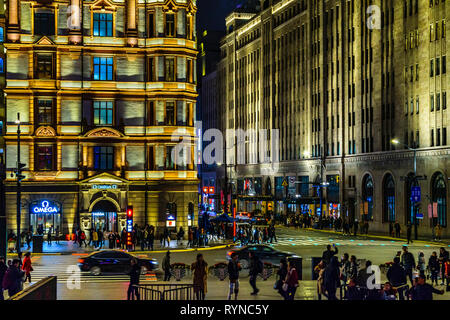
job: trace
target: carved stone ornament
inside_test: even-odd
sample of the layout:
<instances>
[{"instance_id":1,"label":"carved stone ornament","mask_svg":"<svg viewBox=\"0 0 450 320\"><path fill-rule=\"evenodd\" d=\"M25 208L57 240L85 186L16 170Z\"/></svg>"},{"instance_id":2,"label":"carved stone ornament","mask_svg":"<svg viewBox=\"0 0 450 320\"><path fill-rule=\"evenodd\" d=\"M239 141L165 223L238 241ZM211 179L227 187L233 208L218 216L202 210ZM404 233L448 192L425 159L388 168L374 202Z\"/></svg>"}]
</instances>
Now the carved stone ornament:
<instances>
[{"instance_id":1,"label":"carved stone ornament","mask_svg":"<svg viewBox=\"0 0 450 320\"><path fill-rule=\"evenodd\" d=\"M98 129L95 129L90 131L86 136L87 137L121 137L120 133L119 133L115 130L107 128L102 128Z\"/></svg>"},{"instance_id":2,"label":"carved stone ornament","mask_svg":"<svg viewBox=\"0 0 450 320\"><path fill-rule=\"evenodd\" d=\"M55 131L52 127L46 126L42 126L37 129L35 133L35 136L42 137L54 137L56 136L56 132Z\"/></svg>"}]
</instances>

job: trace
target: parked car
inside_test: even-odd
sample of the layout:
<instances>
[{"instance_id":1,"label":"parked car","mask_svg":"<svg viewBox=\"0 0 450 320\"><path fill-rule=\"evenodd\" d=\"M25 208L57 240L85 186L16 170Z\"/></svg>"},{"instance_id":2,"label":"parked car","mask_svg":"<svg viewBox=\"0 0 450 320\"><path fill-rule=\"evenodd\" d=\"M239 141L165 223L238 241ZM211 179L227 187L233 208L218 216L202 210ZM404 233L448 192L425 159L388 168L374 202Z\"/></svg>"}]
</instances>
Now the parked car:
<instances>
[{"instance_id":1,"label":"parked car","mask_svg":"<svg viewBox=\"0 0 450 320\"><path fill-rule=\"evenodd\" d=\"M298 258L301 257L293 253L289 252L285 252L278 250L266 245L250 245L242 248L236 249L231 250L227 252L227 259L231 261L231 256L234 252L238 254L238 260L240 264L243 269L247 269L249 266L249 253L252 252L261 260L264 262L272 263L274 265L279 266L281 259Z\"/></svg>"},{"instance_id":2,"label":"parked car","mask_svg":"<svg viewBox=\"0 0 450 320\"><path fill-rule=\"evenodd\" d=\"M125 252L117 250L106 250L94 252L85 257L78 259L78 265L81 271L88 271L93 275L99 275L103 273L107 273L126 274L130 271L131 265L130 263L132 258L135 258L141 268L141 273L145 274L150 271L158 270L158 263L156 259L151 259L141 258Z\"/></svg>"},{"instance_id":3,"label":"parked car","mask_svg":"<svg viewBox=\"0 0 450 320\"><path fill-rule=\"evenodd\" d=\"M251 222L255 225L268 225L269 223L268 219L267 219L263 216L259 215L257 216L253 216L253 219L252 217Z\"/></svg>"}]
</instances>

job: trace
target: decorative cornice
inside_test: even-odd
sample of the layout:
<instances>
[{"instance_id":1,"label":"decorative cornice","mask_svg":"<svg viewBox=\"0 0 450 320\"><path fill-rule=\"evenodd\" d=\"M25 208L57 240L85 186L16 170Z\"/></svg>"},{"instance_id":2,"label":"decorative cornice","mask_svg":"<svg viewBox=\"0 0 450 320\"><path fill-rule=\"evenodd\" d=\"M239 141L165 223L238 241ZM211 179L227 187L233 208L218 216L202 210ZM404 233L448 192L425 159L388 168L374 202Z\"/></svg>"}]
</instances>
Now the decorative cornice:
<instances>
[{"instance_id":1,"label":"decorative cornice","mask_svg":"<svg viewBox=\"0 0 450 320\"><path fill-rule=\"evenodd\" d=\"M98 128L91 130L85 134L85 137L116 137L118 138L123 137L123 134L116 130L111 128L107 128L103 127L104 128Z\"/></svg>"},{"instance_id":2,"label":"decorative cornice","mask_svg":"<svg viewBox=\"0 0 450 320\"><path fill-rule=\"evenodd\" d=\"M56 132L55 129L49 126L42 126L37 129L35 133L35 136L40 137L54 137L56 136Z\"/></svg>"}]
</instances>

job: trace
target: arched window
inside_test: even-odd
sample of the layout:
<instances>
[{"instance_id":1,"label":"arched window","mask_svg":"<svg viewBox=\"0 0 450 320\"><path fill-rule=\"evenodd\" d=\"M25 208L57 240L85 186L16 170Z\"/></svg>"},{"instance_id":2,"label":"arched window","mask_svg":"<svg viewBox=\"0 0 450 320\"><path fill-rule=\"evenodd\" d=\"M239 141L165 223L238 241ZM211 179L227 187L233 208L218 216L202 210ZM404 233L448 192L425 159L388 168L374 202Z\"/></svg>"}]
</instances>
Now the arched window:
<instances>
[{"instance_id":1,"label":"arched window","mask_svg":"<svg viewBox=\"0 0 450 320\"><path fill-rule=\"evenodd\" d=\"M433 176L432 182L432 199L433 203L437 203L437 214L438 212L437 223L444 227L446 227L447 223L446 210L446 197L447 193L444 175L442 173L438 173Z\"/></svg>"},{"instance_id":2,"label":"arched window","mask_svg":"<svg viewBox=\"0 0 450 320\"><path fill-rule=\"evenodd\" d=\"M371 221L373 218L373 196L374 192L373 185L373 180L371 176L370 175L366 175L363 180L362 196L363 200L363 209L364 215L363 217L364 221Z\"/></svg>"},{"instance_id":3,"label":"arched window","mask_svg":"<svg viewBox=\"0 0 450 320\"><path fill-rule=\"evenodd\" d=\"M405 184L405 199L406 203L405 222L406 225L409 221L413 226L414 224L414 205L411 198L412 194L411 190L413 186L419 186L417 181L414 182L414 174L410 173L407 178Z\"/></svg>"},{"instance_id":4,"label":"arched window","mask_svg":"<svg viewBox=\"0 0 450 320\"><path fill-rule=\"evenodd\" d=\"M383 184L383 222L396 222L395 207L395 183L393 178L391 174L385 176Z\"/></svg>"}]
</instances>

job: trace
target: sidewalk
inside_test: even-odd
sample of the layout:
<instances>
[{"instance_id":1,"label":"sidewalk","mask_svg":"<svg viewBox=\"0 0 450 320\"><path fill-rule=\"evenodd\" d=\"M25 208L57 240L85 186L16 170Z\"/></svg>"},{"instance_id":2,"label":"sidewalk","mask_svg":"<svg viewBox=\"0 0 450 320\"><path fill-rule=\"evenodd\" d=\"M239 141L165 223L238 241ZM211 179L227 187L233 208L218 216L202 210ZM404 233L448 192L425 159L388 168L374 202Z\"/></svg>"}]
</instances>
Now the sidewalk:
<instances>
[{"instance_id":1,"label":"sidewalk","mask_svg":"<svg viewBox=\"0 0 450 320\"><path fill-rule=\"evenodd\" d=\"M407 239L402 237L398 238L391 237L380 233L374 233L364 234L358 233L357 236L366 239L377 239L403 242L407 243ZM413 243L418 243L431 245L436 246L442 245L443 246L450 246L450 239L445 239L441 241L433 241L424 237L419 236L419 240L414 240L414 235L412 238ZM342 232L334 231L336 230L325 229L303 228L296 229L293 227L287 227L282 225L278 225L277 228L297 230L303 230L312 231L331 234L339 235L343 236ZM353 233L348 237L353 237Z\"/></svg>"},{"instance_id":2,"label":"sidewalk","mask_svg":"<svg viewBox=\"0 0 450 320\"><path fill-rule=\"evenodd\" d=\"M26 244L21 248L24 253L29 251L34 255L61 255L82 254L86 254L103 249L109 249L109 244L108 240L105 240L105 245L101 248L95 248L92 246L84 247L80 248L78 244L71 241L59 241L59 244L53 241L51 245L44 241L43 248L43 253L33 253L33 249L32 242L29 250ZM225 248L233 244L232 241L227 240L215 241L209 241L208 246L204 246L191 248L187 248L187 240L183 240L181 245L177 245L177 240L171 240L169 246L161 246L160 241L156 240L154 243L154 250L152 251L146 250L142 252L140 246L137 246L135 251L131 251L134 253L146 253L150 252L155 253L161 253L169 250L177 252L211 250L216 249ZM13 255L15 254L8 253L8 255Z\"/></svg>"}]
</instances>

